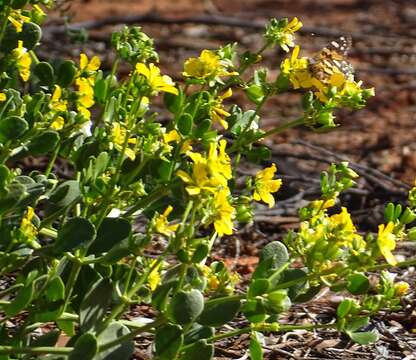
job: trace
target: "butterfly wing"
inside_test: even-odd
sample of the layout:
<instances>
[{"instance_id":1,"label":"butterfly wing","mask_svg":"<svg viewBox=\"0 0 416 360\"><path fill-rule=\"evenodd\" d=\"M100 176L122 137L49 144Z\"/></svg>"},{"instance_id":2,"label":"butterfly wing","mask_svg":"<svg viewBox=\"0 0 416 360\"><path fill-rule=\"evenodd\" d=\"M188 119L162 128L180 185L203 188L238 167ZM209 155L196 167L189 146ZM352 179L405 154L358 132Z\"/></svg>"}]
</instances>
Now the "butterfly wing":
<instances>
[{"instance_id":1,"label":"butterfly wing","mask_svg":"<svg viewBox=\"0 0 416 360\"><path fill-rule=\"evenodd\" d=\"M310 60L310 69L314 77L323 82L328 82L331 77L335 72L342 72L346 78L350 77L353 73L353 68L346 58L352 43L351 37L342 36L337 41L333 41L324 48L311 59Z\"/></svg>"}]
</instances>

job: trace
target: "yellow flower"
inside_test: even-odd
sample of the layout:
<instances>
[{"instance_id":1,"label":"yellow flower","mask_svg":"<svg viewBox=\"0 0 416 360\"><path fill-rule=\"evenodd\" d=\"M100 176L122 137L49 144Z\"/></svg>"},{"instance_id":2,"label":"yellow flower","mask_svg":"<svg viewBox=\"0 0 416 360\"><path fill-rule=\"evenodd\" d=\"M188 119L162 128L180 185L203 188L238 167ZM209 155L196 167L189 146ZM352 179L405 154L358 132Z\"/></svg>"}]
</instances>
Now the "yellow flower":
<instances>
[{"instance_id":1,"label":"yellow flower","mask_svg":"<svg viewBox=\"0 0 416 360\"><path fill-rule=\"evenodd\" d=\"M219 288L218 287L220 283L217 276L214 274L213 274L208 277L208 288L213 291L214 291Z\"/></svg>"},{"instance_id":2,"label":"yellow flower","mask_svg":"<svg viewBox=\"0 0 416 360\"><path fill-rule=\"evenodd\" d=\"M215 52L208 50L203 50L198 58L190 58L185 61L184 68L183 76L188 77L192 77L200 79L212 79L216 77L235 75L239 75L236 71L232 72L227 71L227 66Z\"/></svg>"},{"instance_id":3,"label":"yellow flower","mask_svg":"<svg viewBox=\"0 0 416 360\"><path fill-rule=\"evenodd\" d=\"M352 221L351 216L346 208L342 207L341 213L330 216L329 219L332 233L336 234L337 243L341 246L346 246L351 247L352 245L354 251L360 251L365 249L365 242L362 237L362 236L357 233L354 225Z\"/></svg>"},{"instance_id":4,"label":"yellow flower","mask_svg":"<svg viewBox=\"0 0 416 360\"><path fill-rule=\"evenodd\" d=\"M168 237L174 234L177 229L179 225L180 224L177 224L169 225L168 221L168 217L171 212L172 212L173 208L173 207L169 205L165 210L163 214L158 215L158 216L155 220L155 231Z\"/></svg>"},{"instance_id":5,"label":"yellow flower","mask_svg":"<svg viewBox=\"0 0 416 360\"><path fill-rule=\"evenodd\" d=\"M152 291L156 290L157 286L161 283L161 278L160 271L162 264L161 262L160 264L153 269L149 274L147 280L148 283L151 290ZM153 266L157 260L153 260L150 264L150 267L154 267Z\"/></svg>"},{"instance_id":6,"label":"yellow flower","mask_svg":"<svg viewBox=\"0 0 416 360\"><path fill-rule=\"evenodd\" d=\"M208 176L208 171L206 163L206 159L197 153L189 152L188 154L191 158L193 162L192 177L183 170L178 170L176 174L186 185L187 183L186 190L190 196L194 196L200 194L202 190L205 190L213 192L214 188L211 186L209 177Z\"/></svg>"},{"instance_id":7,"label":"yellow flower","mask_svg":"<svg viewBox=\"0 0 416 360\"><path fill-rule=\"evenodd\" d=\"M346 83L346 79L343 73L339 72L334 72L329 79L325 81L321 81L315 78L312 78L312 85L318 90L314 92L318 99L319 99L324 103L328 101L328 99L327 94L330 88L335 87L339 90L341 90Z\"/></svg>"},{"instance_id":8,"label":"yellow flower","mask_svg":"<svg viewBox=\"0 0 416 360\"><path fill-rule=\"evenodd\" d=\"M201 193L201 191L206 190L210 192L215 192L215 189L220 186L226 189L228 181L232 176L231 162L227 153L225 152L226 144L226 140L220 140L218 149L216 143L211 143L209 149L207 159L200 154L189 151L187 154L193 162L192 176L180 169L176 174L181 180L187 184L186 189L189 195L193 196Z\"/></svg>"},{"instance_id":9,"label":"yellow flower","mask_svg":"<svg viewBox=\"0 0 416 360\"><path fill-rule=\"evenodd\" d=\"M229 191L227 187L227 189L222 189L216 193L214 200L215 213L214 220L214 227L217 232L220 236L227 235L231 235L233 231L233 221L235 213L235 209L231 205L228 200Z\"/></svg>"},{"instance_id":10,"label":"yellow flower","mask_svg":"<svg viewBox=\"0 0 416 360\"><path fill-rule=\"evenodd\" d=\"M309 207L315 210L319 211L327 209L335 205L336 203L336 201L333 197L332 199L320 200L315 200L310 203Z\"/></svg>"},{"instance_id":11,"label":"yellow flower","mask_svg":"<svg viewBox=\"0 0 416 360\"><path fill-rule=\"evenodd\" d=\"M57 131L62 129L64 126L64 118L61 116L57 116L54 120L50 126L52 129L57 130Z\"/></svg>"},{"instance_id":12,"label":"yellow flower","mask_svg":"<svg viewBox=\"0 0 416 360\"><path fill-rule=\"evenodd\" d=\"M82 72L86 71L90 72L94 72L98 70L101 64L100 60L97 56L93 56L90 61L85 53L81 53L80 56L80 71Z\"/></svg>"},{"instance_id":13,"label":"yellow flower","mask_svg":"<svg viewBox=\"0 0 416 360\"><path fill-rule=\"evenodd\" d=\"M29 206L27 209L25 216L23 217L21 222L20 229L21 234L23 235L25 239L31 246L35 248L39 248L41 246L36 242L36 237L38 232L32 221L34 217L35 213L33 208Z\"/></svg>"},{"instance_id":14,"label":"yellow flower","mask_svg":"<svg viewBox=\"0 0 416 360\"><path fill-rule=\"evenodd\" d=\"M30 21L30 18L21 14L20 11L21 10L12 10L12 11L8 17L8 19L10 22L15 28L17 32L21 32L23 27L23 24Z\"/></svg>"},{"instance_id":15,"label":"yellow flower","mask_svg":"<svg viewBox=\"0 0 416 360\"><path fill-rule=\"evenodd\" d=\"M46 16L45 12L42 9L39 5L36 4L31 6L33 6L33 8L38 15L42 16Z\"/></svg>"},{"instance_id":16,"label":"yellow flower","mask_svg":"<svg viewBox=\"0 0 416 360\"><path fill-rule=\"evenodd\" d=\"M295 16L283 29L282 31L282 35L280 40L279 43L282 49L287 52L289 51L289 47L293 47L294 45L294 36L293 34L300 29L303 25Z\"/></svg>"},{"instance_id":17,"label":"yellow flower","mask_svg":"<svg viewBox=\"0 0 416 360\"><path fill-rule=\"evenodd\" d=\"M17 48L13 50L13 55L17 61L17 65L20 77L21 77L24 82L28 81L28 80L30 76L30 68L32 61L30 54L28 53L26 48L23 47L23 41L19 39L18 43L18 47Z\"/></svg>"},{"instance_id":18,"label":"yellow flower","mask_svg":"<svg viewBox=\"0 0 416 360\"><path fill-rule=\"evenodd\" d=\"M377 243L380 251L386 260L388 264L393 265L393 266L397 264L397 260L392 253L396 246L396 236L393 232L394 228L394 223L390 221L387 225L381 224L378 228L378 234Z\"/></svg>"},{"instance_id":19,"label":"yellow flower","mask_svg":"<svg viewBox=\"0 0 416 360\"><path fill-rule=\"evenodd\" d=\"M406 295L410 287L410 286L407 282L401 281L394 284L395 296L400 297Z\"/></svg>"},{"instance_id":20,"label":"yellow flower","mask_svg":"<svg viewBox=\"0 0 416 360\"><path fill-rule=\"evenodd\" d=\"M228 129L228 124L226 120L223 118L228 117L231 115L231 114L224 110L223 103L222 105L223 100L232 96L232 91L230 87L223 95L219 96L215 99L211 105L210 113L213 123L220 123L224 129Z\"/></svg>"},{"instance_id":21,"label":"yellow flower","mask_svg":"<svg viewBox=\"0 0 416 360\"><path fill-rule=\"evenodd\" d=\"M290 58L286 58L283 62L281 67L282 73L286 74L295 89L302 88L308 88L312 87L312 78L311 74L308 69L308 58L302 58L298 59L300 48L299 46L295 46L293 50Z\"/></svg>"},{"instance_id":22,"label":"yellow flower","mask_svg":"<svg viewBox=\"0 0 416 360\"><path fill-rule=\"evenodd\" d=\"M85 118L90 119L90 113L88 109L94 105L94 90L93 86L88 78L80 77L76 79L75 84L78 88L77 95L78 95L77 102L77 109Z\"/></svg>"},{"instance_id":23,"label":"yellow flower","mask_svg":"<svg viewBox=\"0 0 416 360\"><path fill-rule=\"evenodd\" d=\"M7 98L5 93L1 92L0 93L0 102L2 102L6 101Z\"/></svg>"},{"instance_id":24,"label":"yellow flower","mask_svg":"<svg viewBox=\"0 0 416 360\"><path fill-rule=\"evenodd\" d=\"M170 77L166 75L161 75L160 69L151 62L148 67L143 63L137 63L136 66L136 74L143 75L146 79L148 84L153 92L157 93L160 91L166 92L178 95L178 89L176 88L174 83Z\"/></svg>"},{"instance_id":25,"label":"yellow flower","mask_svg":"<svg viewBox=\"0 0 416 360\"><path fill-rule=\"evenodd\" d=\"M176 130L172 130L167 133L163 135L163 139L165 143L176 142L180 141L181 139L181 138L179 134Z\"/></svg>"},{"instance_id":26,"label":"yellow flower","mask_svg":"<svg viewBox=\"0 0 416 360\"><path fill-rule=\"evenodd\" d=\"M227 143L226 140L220 140L217 147L217 143L210 143L207 162L207 165L210 176L215 179L214 184L221 185L225 187L227 186L228 180L232 178L232 174L231 161L229 155L225 152Z\"/></svg>"},{"instance_id":27,"label":"yellow flower","mask_svg":"<svg viewBox=\"0 0 416 360\"><path fill-rule=\"evenodd\" d=\"M255 177L255 189L253 195L253 199L256 201L262 201L269 205L270 208L274 206L275 202L274 195L273 197L272 193L277 192L280 188L282 183L281 179L273 180L274 175L276 171L276 165L272 163L272 166L264 169L258 172Z\"/></svg>"},{"instance_id":28,"label":"yellow flower","mask_svg":"<svg viewBox=\"0 0 416 360\"><path fill-rule=\"evenodd\" d=\"M113 124L112 137L112 141L114 146L117 150L121 152L123 149L127 133L126 129L122 128L121 124L118 122L114 122ZM134 160L136 155L134 150L127 146L125 150L125 154L129 159ZM127 141L128 144L132 144L135 145L136 143L136 139L134 138L129 138Z\"/></svg>"},{"instance_id":29,"label":"yellow flower","mask_svg":"<svg viewBox=\"0 0 416 360\"><path fill-rule=\"evenodd\" d=\"M297 17L295 17L284 27L283 32L292 34L300 29L303 25L301 21L299 21Z\"/></svg>"},{"instance_id":30,"label":"yellow flower","mask_svg":"<svg viewBox=\"0 0 416 360\"><path fill-rule=\"evenodd\" d=\"M50 104L52 109L53 110L57 112L62 111L66 111L67 109L67 101L61 99L62 95L62 90L60 86L59 85L55 85L55 87L54 91L52 95Z\"/></svg>"}]
</instances>

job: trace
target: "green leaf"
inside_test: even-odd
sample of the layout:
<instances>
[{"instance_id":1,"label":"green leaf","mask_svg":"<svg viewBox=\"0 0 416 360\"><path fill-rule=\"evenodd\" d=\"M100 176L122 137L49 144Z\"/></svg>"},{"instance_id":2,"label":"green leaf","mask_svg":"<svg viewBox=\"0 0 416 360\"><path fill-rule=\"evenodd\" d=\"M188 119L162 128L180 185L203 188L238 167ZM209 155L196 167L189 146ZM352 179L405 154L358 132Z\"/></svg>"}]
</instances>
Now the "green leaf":
<instances>
[{"instance_id":1,"label":"green leaf","mask_svg":"<svg viewBox=\"0 0 416 360\"><path fill-rule=\"evenodd\" d=\"M270 149L268 147L264 146L257 146L257 147L250 149L247 153L246 151L246 155L249 161L255 163L259 163L263 161L268 160L270 159L272 154Z\"/></svg>"},{"instance_id":2,"label":"green leaf","mask_svg":"<svg viewBox=\"0 0 416 360\"><path fill-rule=\"evenodd\" d=\"M33 70L34 74L38 77L39 80L41 85L45 85L49 86L53 85L54 75L54 70L51 65L47 62L39 62L34 66Z\"/></svg>"},{"instance_id":3,"label":"green leaf","mask_svg":"<svg viewBox=\"0 0 416 360\"><path fill-rule=\"evenodd\" d=\"M13 0L10 2L10 6L14 9L17 10L22 8L26 6L29 1L30 0Z\"/></svg>"},{"instance_id":4,"label":"green leaf","mask_svg":"<svg viewBox=\"0 0 416 360\"><path fill-rule=\"evenodd\" d=\"M111 281L106 278L102 278L99 282L95 284L91 290L87 293L82 301L80 308L80 326L82 332L86 332L97 328L101 323L106 312L107 308L110 303L113 291L113 287Z\"/></svg>"},{"instance_id":5,"label":"green leaf","mask_svg":"<svg viewBox=\"0 0 416 360\"><path fill-rule=\"evenodd\" d=\"M351 274L347 279L347 289L350 293L354 295L358 295L367 293L370 287L370 283L366 275L362 273L354 273L356 274Z\"/></svg>"},{"instance_id":6,"label":"green leaf","mask_svg":"<svg viewBox=\"0 0 416 360\"><path fill-rule=\"evenodd\" d=\"M62 314L64 310L64 300L59 300L61 301L52 302L48 302L42 306L38 307L36 312L34 314L34 320L37 322L45 322L54 321L58 319Z\"/></svg>"},{"instance_id":7,"label":"green leaf","mask_svg":"<svg viewBox=\"0 0 416 360\"><path fill-rule=\"evenodd\" d=\"M350 311L352 307L352 302L354 302L350 299L345 299L338 305L337 310L337 317L340 318L344 318Z\"/></svg>"},{"instance_id":8,"label":"green leaf","mask_svg":"<svg viewBox=\"0 0 416 360\"><path fill-rule=\"evenodd\" d=\"M3 189L7 183L8 179L10 175L10 172L7 166L4 165L0 165L0 189Z\"/></svg>"},{"instance_id":9,"label":"green leaf","mask_svg":"<svg viewBox=\"0 0 416 360\"><path fill-rule=\"evenodd\" d=\"M114 246L106 253L102 259L101 263L105 265L111 265L117 263L118 261L132 253L132 251L129 239L124 239L124 240L120 242Z\"/></svg>"},{"instance_id":10,"label":"green leaf","mask_svg":"<svg viewBox=\"0 0 416 360\"><path fill-rule=\"evenodd\" d=\"M232 115L226 119L230 125L230 132L235 136L239 136L244 129L248 128L248 130L257 130L258 128L259 117L254 110L249 110L245 112L237 106L233 106L230 111Z\"/></svg>"},{"instance_id":11,"label":"green leaf","mask_svg":"<svg viewBox=\"0 0 416 360\"><path fill-rule=\"evenodd\" d=\"M45 293L46 298L50 301L55 302L53 301L58 301L64 299L65 293L65 286L62 280L59 276L55 276L48 284Z\"/></svg>"},{"instance_id":12,"label":"green leaf","mask_svg":"<svg viewBox=\"0 0 416 360\"><path fill-rule=\"evenodd\" d=\"M157 330L155 337L155 351L158 360L170 360L175 359L183 342L183 337L182 328L177 325L168 324L164 326Z\"/></svg>"},{"instance_id":13,"label":"green leaf","mask_svg":"<svg viewBox=\"0 0 416 360\"><path fill-rule=\"evenodd\" d=\"M249 348L250 356L251 360L263 360L263 350L261 345L259 341L257 332L252 332L251 334Z\"/></svg>"},{"instance_id":14,"label":"green leaf","mask_svg":"<svg viewBox=\"0 0 416 360\"><path fill-rule=\"evenodd\" d=\"M169 111L174 114L178 113L181 109L183 100L183 94L181 90L178 91L180 91L178 95L167 93L164 94L164 104Z\"/></svg>"},{"instance_id":15,"label":"green leaf","mask_svg":"<svg viewBox=\"0 0 416 360\"><path fill-rule=\"evenodd\" d=\"M194 289L189 291L184 291L182 290L175 294L171 300L170 304L169 311L175 323L182 324L187 324L194 321L202 312L204 307L204 298L202 294L199 290Z\"/></svg>"},{"instance_id":16,"label":"green leaf","mask_svg":"<svg viewBox=\"0 0 416 360\"><path fill-rule=\"evenodd\" d=\"M193 345L186 349L182 355L179 359L182 360L196 360L194 359L203 360L209 360L213 358L214 354L214 345L212 344L208 344L206 340L202 339L194 343Z\"/></svg>"},{"instance_id":17,"label":"green leaf","mask_svg":"<svg viewBox=\"0 0 416 360\"><path fill-rule=\"evenodd\" d=\"M231 321L237 314L241 307L241 300L230 299L226 299L221 302L215 302L215 298L211 302L209 301L205 303L205 306L203 311L197 320L199 324L203 325L216 327L221 326Z\"/></svg>"},{"instance_id":18,"label":"green leaf","mask_svg":"<svg viewBox=\"0 0 416 360\"><path fill-rule=\"evenodd\" d=\"M196 126L193 133L194 137L198 138L202 138L206 132L210 129L211 125L211 120L209 119L205 119L196 125Z\"/></svg>"},{"instance_id":19,"label":"green leaf","mask_svg":"<svg viewBox=\"0 0 416 360\"><path fill-rule=\"evenodd\" d=\"M40 134L32 139L28 145L28 152L32 155L43 155L55 149L60 139L59 134L55 131L49 130L45 130Z\"/></svg>"},{"instance_id":20,"label":"green leaf","mask_svg":"<svg viewBox=\"0 0 416 360\"><path fill-rule=\"evenodd\" d=\"M390 202L385 207L384 212L384 216L387 222L394 221L394 212L395 208L394 204Z\"/></svg>"},{"instance_id":21,"label":"green leaf","mask_svg":"<svg viewBox=\"0 0 416 360\"><path fill-rule=\"evenodd\" d=\"M208 244L202 243L198 245L194 253L193 252L192 260L191 258L192 263L198 263L205 259L207 257L209 250Z\"/></svg>"},{"instance_id":22,"label":"green leaf","mask_svg":"<svg viewBox=\"0 0 416 360\"><path fill-rule=\"evenodd\" d=\"M103 103L105 102L108 90L108 81L105 79L98 79L100 80L96 81L94 88L94 94L96 98L99 103Z\"/></svg>"},{"instance_id":23,"label":"green leaf","mask_svg":"<svg viewBox=\"0 0 416 360\"><path fill-rule=\"evenodd\" d=\"M56 320L56 325L57 323L58 328L65 332L66 335L70 337L74 336L75 334L75 326L74 321L68 320Z\"/></svg>"},{"instance_id":24,"label":"green leaf","mask_svg":"<svg viewBox=\"0 0 416 360\"><path fill-rule=\"evenodd\" d=\"M184 340L184 344L187 345L195 342L202 339L206 339L212 337L215 333L215 329L212 327L207 326L203 326L197 323L193 323L191 328L185 335Z\"/></svg>"},{"instance_id":25,"label":"green leaf","mask_svg":"<svg viewBox=\"0 0 416 360\"><path fill-rule=\"evenodd\" d=\"M54 346L57 342L61 333L60 330L56 329L50 331L43 335L37 338L33 339L31 339L30 344L31 347L33 347Z\"/></svg>"},{"instance_id":26,"label":"green leaf","mask_svg":"<svg viewBox=\"0 0 416 360\"><path fill-rule=\"evenodd\" d=\"M289 260L289 255L286 246L282 243L278 241L273 241L265 246L260 252L259 263L253 275L253 278L266 278L277 271L281 271L287 264Z\"/></svg>"},{"instance_id":27,"label":"green leaf","mask_svg":"<svg viewBox=\"0 0 416 360\"><path fill-rule=\"evenodd\" d=\"M66 60L62 62L58 68L56 76L56 80L57 84L64 88L65 88L69 87L72 83L75 77L77 69L76 68L72 60Z\"/></svg>"},{"instance_id":28,"label":"green leaf","mask_svg":"<svg viewBox=\"0 0 416 360\"><path fill-rule=\"evenodd\" d=\"M0 143L4 143L8 141L16 140L21 136L27 131L29 126L27 122L23 118L16 116L9 116L0 121Z\"/></svg>"},{"instance_id":29,"label":"green leaf","mask_svg":"<svg viewBox=\"0 0 416 360\"><path fill-rule=\"evenodd\" d=\"M133 340L128 340L118 344L104 351L100 352L95 356L94 360L122 360L131 359L134 351L134 344ZM121 337L130 333L130 330L125 326L116 322L113 322L107 327L102 331L98 337L98 342L100 346L113 341Z\"/></svg>"},{"instance_id":30,"label":"green leaf","mask_svg":"<svg viewBox=\"0 0 416 360\"><path fill-rule=\"evenodd\" d=\"M31 50L38 44L40 40L42 35L42 31L40 27L36 24L32 22L25 22L24 24L23 22L22 32L19 33L19 38L23 41L23 45L27 50Z\"/></svg>"},{"instance_id":31,"label":"green leaf","mask_svg":"<svg viewBox=\"0 0 416 360\"><path fill-rule=\"evenodd\" d=\"M296 297L306 290L305 289L307 279L307 273L301 269L287 269L282 272L281 276L277 285L283 284L292 281L297 281L296 283L288 288L288 296L292 299L290 300L296 301Z\"/></svg>"},{"instance_id":32,"label":"green leaf","mask_svg":"<svg viewBox=\"0 0 416 360\"><path fill-rule=\"evenodd\" d=\"M294 300L297 303L301 303L309 301L315 297L320 291L322 287L322 285L318 285L309 288L304 292L297 294Z\"/></svg>"},{"instance_id":33,"label":"green leaf","mask_svg":"<svg viewBox=\"0 0 416 360\"><path fill-rule=\"evenodd\" d=\"M157 288L153 293L152 296L152 304L156 309L160 311L164 311L167 300L168 297L173 288L177 286L178 281L176 280L172 280L168 281L165 281L160 285Z\"/></svg>"},{"instance_id":34,"label":"green leaf","mask_svg":"<svg viewBox=\"0 0 416 360\"><path fill-rule=\"evenodd\" d=\"M178 129L181 134L185 136L189 134L191 132L193 124L193 119L191 115L187 113L184 113L177 121L177 123Z\"/></svg>"},{"instance_id":35,"label":"green leaf","mask_svg":"<svg viewBox=\"0 0 416 360\"><path fill-rule=\"evenodd\" d=\"M258 104L263 100L265 95L261 86L254 84L251 85L245 89L247 96L251 101L257 105Z\"/></svg>"},{"instance_id":36,"label":"green leaf","mask_svg":"<svg viewBox=\"0 0 416 360\"><path fill-rule=\"evenodd\" d=\"M52 204L54 208L63 208L69 205L80 196L80 186L78 181L74 180L69 180L62 183L55 188L51 194L49 199Z\"/></svg>"},{"instance_id":37,"label":"green leaf","mask_svg":"<svg viewBox=\"0 0 416 360\"><path fill-rule=\"evenodd\" d=\"M95 228L92 223L87 219L79 217L71 219L64 224L59 230L57 239L54 246L57 253L60 253L73 250L83 244L85 244L93 240L96 234Z\"/></svg>"},{"instance_id":38,"label":"green leaf","mask_svg":"<svg viewBox=\"0 0 416 360\"><path fill-rule=\"evenodd\" d=\"M370 318L368 317L356 317L347 323L346 330L348 332L354 332L358 330L363 327L367 326L369 323Z\"/></svg>"},{"instance_id":39,"label":"green leaf","mask_svg":"<svg viewBox=\"0 0 416 360\"><path fill-rule=\"evenodd\" d=\"M86 360L90 360L95 359L95 355L97 354L98 348L98 343L97 338L92 333L87 333L80 336L74 344L74 348L68 356L68 360L77 360L81 359Z\"/></svg>"},{"instance_id":40,"label":"green leaf","mask_svg":"<svg viewBox=\"0 0 416 360\"><path fill-rule=\"evenodd\" d=\"M349 337L355 342L362 345L367 345L376 342L379 338L379 334L375 331L371 331L367 332L348 332Z\"/></svg>"},{"instance_id":41,"label":"green leaf","mask_svg":"<svg viewBox=\"0 0 416 360\"><path fill-rule=\"evenodd\" d=\"M249 287L247 296L250 298L254 298L258 296L262 295L268 291L270 284L270 282L266 279L253 279Z\"/></svg>"},{"instance_id":42,"label":"green leaf","mask_svg":"<svg viewBox=\"0 0 416 360\"><path fill-rule=\"evenodd\" d=\"M267 299L266 306L268 307L269 311L273 312L274 314L278 314L288 310L290 308L291 304L290 298L287 295L286 290L277 290L272 292L267 295Z\"/></svg>"},{"instance_id":43,"label":"green leaf","mask_svg":"<svg viewBox=\"0 0 416 360\"><path fill-rule=\"evenodd\" d=\"M10 23L6 26L2 40L0 44L0 50L5 53L9 53L10 52L18 46L19 34L16 30L16 28Z\"/></svg>"},{"instance_id":44,"label":"green leaf","mask_svg":"<svg viewBox=\"0 0 416 360\"><path fill-rule=\"evenodd\" d=\"M7 191L6 194L2 194L2 196L0 196L0 214L11 210L27 195L25 186L19 183L12 183L7 187Z\"/></svg>"},{"instance_id":45,"label":"green leaf","mask_svg":"<svg viewBox=\"0 0 416 360\"><path fill-rule=\"evenodd\" d=\"M7 304L4 308L5 312L8 317L14 316L24 309L31 303L34 293L34 282L31 282L31 283L24 287L19 290L17 294L15 299L9 304Z\"/></svg>"},{"instance_id":46,"label":"green leaf","mask_svg":"<svg viewBox=\"0 0 416 360\"><path fill-rule=\"evenodd\" d=\"M264 303L263 299L250 299L248 300L247 300L242 309L243 312L245 317L252 323L257 323L262 322L266 319L267 315L267 310Z\"/></svg>"},{"instance_id":47,"label":"green leaf","mask_svg":"<svg viewBox=\"0 0 416 360\"><path fill-rule=\"evenodd\" d=\"M129 221L125 219L121 218L105 218L102 223L98 229L96 238L90 247L87 253L98 255L105 252L109 251L111 248L129 237L131 232L131 226Z\"/></svg>"}]
</instances>

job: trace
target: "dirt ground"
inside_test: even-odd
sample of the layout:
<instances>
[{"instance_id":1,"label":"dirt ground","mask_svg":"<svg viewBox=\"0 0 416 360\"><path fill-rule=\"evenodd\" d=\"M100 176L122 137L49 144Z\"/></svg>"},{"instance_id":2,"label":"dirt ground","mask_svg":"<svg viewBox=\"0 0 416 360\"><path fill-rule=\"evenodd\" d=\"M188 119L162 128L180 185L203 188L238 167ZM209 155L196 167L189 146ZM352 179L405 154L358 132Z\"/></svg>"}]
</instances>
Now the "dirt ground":
<instances>
[{"instance_id":1,"label":"dirt ground","mask_svg":"<svg viewBox=\"0 0 416 360\"><path fill-rule=\"evenodd\" d=\"M273 155L283 175L283 180L290 183L283 190L281 205L272 213L259 208L257 222L251 227L243 230L218 251L216 256L224 258L245 277L255 264L257 251L262 242L281 236L282 232L296 222L296 207L299 191L313 193L317 187L309 188L307 179L319 179L317 170L327 166L324 161L350 159L366 177L358 184L361 192L348 194L345 199L353 208L356 219L365 228L374 231L376 220L380 220L382 205L387 200L404 201L406 186L414 183L416 171L416 1L396 0L148 0L135 1L86 0L82 1L61 1L59 10L68 15L71 23L144 14L150 14L171 19L223 17L238 19L241 26L210 25L201 20L182 24L139 23L147 33L155 38L164 70L179 80L183 60L198 53L204 48L214 48L229 42L240 42L242 51L248 49L255 50L260 40L261 30L251 29L250 25L264 22L271 17L299 17L305 26L298 41L307 55L312 55L337 35L352 34L353 44L350 59L355 69L356 77L363 80L366 87L375 86L376 95L364 110L353 112L344 111L337 114L339 128L326 134L314 133L307 129L292 130L273 139ZM412 294L404 305L404 310L395 316L385 314L370 325L381 333L381 342L373 346L358 346L330 331L320 331L315 333L295 332L280 336L265 336L266 359L415 359L416 347L416 336L412 331L416 326L415 298ZM287 320L298 323L320 321L333 317L338 299L327 292L310 303L299 305ZM262 113L263 126L267 128L297 116L301 111L297 97L285 95L271 99ZM120 25L93 28L88 43L82 46L100 54L106 66L110 67L113 57L107 50L110 32ZM246 359L247 338L242 336L219 344L215 359ZM62 54L73 57L79 49L80 44L72 44L65 38L46 37L47 55ZM277 70L282 54L276 51L269 51L264 58L268 66ZM399 273L402 279L415 283L415 268ZM137 348L136 359L149 359L149 347ZM403 244L401 250L404 256L415 254L414 244ZM242 106L247 105L237 93L234 100ZM56 25L56 17L50 24ZM297 184L292 187L289 180Z\"/></svg>"}]
</instances>

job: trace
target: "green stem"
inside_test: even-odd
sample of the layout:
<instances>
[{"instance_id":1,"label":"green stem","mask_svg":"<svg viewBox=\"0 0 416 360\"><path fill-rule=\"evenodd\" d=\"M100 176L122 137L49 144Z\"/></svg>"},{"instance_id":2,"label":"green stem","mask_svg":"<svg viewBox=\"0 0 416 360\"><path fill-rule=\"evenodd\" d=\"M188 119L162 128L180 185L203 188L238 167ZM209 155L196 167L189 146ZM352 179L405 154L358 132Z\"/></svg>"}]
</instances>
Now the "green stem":
<instances>
[{"instance_id":1,"label":"green stem","mask_svg":"<svg viewBox=\"0 0 416 360\"><path fill-rule=\"evenodd\" d=\"M246 298L246 294L240 294L238 295L234 295L216 298L206 301L205 305L213 305L213 304L217 305L222 303L231 301L242 300Z\"/></svg>"},{"instance_id":2,"label":"green stem","mask_svg":"<svg viewBox=\"0 0 416 360\"><path fill-rule=\"evenodd\" d=\"M400 268L405 267L412 266L416 265L416 258L414 258L404 261L396 263L398 264L393 265L386 263L372 266L368 268L367 267L367 271L375 271L387 269L396 268Z\"/></svg>"},{"instance_id":3,"label":"green stem","mask_svg":"<svg viewBox=\"0 0 416 360\"><path fill-rule=\"evenodd\" d=\"M55 239L57 238L57 231L53 229L49 228L42 228L39 230L39 234L47 236L52 238Z\"/></svg>"},{"instance_id":4,"label":"green stem","mask_svg":"<svg viewBox=\"0 0 416 360\"><path fill-rule=\"evenodd\" d=\"M158 187L152 192L147 196L139 201L122 215L125 217L127 217L132 215L137 211L144 208L153 202L158 200L163 197L170 191L169 188L165 187Z\"/></svg>"},{"instance_id":5,"label":"green stem","mask_svg":"<svg viewBox=\"0 0 416 360\"><path fill-rule=\"evenodd\" d=\"M39 63L40 62L36 54L33 50L30 50L29 53L31 57L33 62L35 65Z\"/></svg>"},{"instance_id":6,"label":"green stem","mask_svg":"<svg viewBox=\"0 0 416 360\"><path fill-rule=\"evenodd\" d=\"M55 150L48 164L47 168L45 172L45 176L48 177L51 172L56 161L58 155L61 148L61 144L59 144L55 149Z\"/></svg>"},{"instance_id":7,"label":"green stem","mask_svg":"<svg viewBox=\"0 0 416 360\"><path fill-rule=\"evenodd\" d=\"M4 11L4 15L2 21L2 25L0 31L0 44L2 41L8 24L8 17L10 14L10 6L6 6L5 10Z\"/></svg>"},{"instance_id":8,"label":"green stem","mask_svg":"<svg viewBox=\"0 0 416 360\"><path fill-rule=\"evenodd\" d=\"M305 324L303 325L280 325L278 332L287 332L295 330L310 330L328 328L336 328L337 324Z\"/></svg>"},{"instance_id":9,"label":"green stem","mask_svg":"<svg viewBox=\"0 0 416 360\"><path fill-rule=\"evenodd\" d=\"M14 354L12 355L19 354L58 354L63 355L68 354L74 349L71 347L46 347L48 346L42 347L24 347L4 346L0 346L0 355Z\"/></svg>"},{"instance_id":10,"label":"green stem","mask_svg":"<svg viewBox=\"0 0 416 360\"><path fill-rule=\"evenodd\" d=\"M145 282L152 271L157 268L166 255L167 249L165 252L161 254L153 264L143 275L135 285L128 291L127 295L122 297L119 304L113 309L108 317L103 324L101 328L103 330L115 319L122 313L123 313L131 298L140 288Z\"/></svg>"},{"instance_id":11,"label":"green stem","mask_svg":"<svg viewBox=\"0 0 416 360\"><path fill-rule=\"evenodd\" d=\"M15 284L4 290L0 291L0 298L20 288L24 286L24 284L20 283L16 284Z\"/></svg>"},{"instance_id":12,"label":"green stem","mask_svg":"<svg viewBox=\"0 0 416 360\"><path fill-rule=\"evenodd\" d=\"M82 265L82 264L79 260L78 262L74 262L72 265L71 271L66 288L65 301L63 309L66 310L69 304L73 290L75 284L81 269Z\"/></svg>"},{"instance_id":13,"label":"green stem","mask_svg":"<svg viewBox=\"0 0 416 360\"><path fill-rule=\"evenodd\" d=\"M257 140L265 138L269 136L283 132L283 131L303 124L304 122L304 118L302 117L288 122L287 122L262 134L257 137Z\"/></svg>"}]
</instances>

